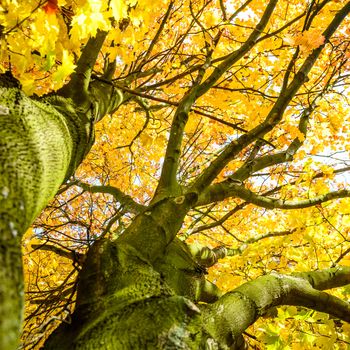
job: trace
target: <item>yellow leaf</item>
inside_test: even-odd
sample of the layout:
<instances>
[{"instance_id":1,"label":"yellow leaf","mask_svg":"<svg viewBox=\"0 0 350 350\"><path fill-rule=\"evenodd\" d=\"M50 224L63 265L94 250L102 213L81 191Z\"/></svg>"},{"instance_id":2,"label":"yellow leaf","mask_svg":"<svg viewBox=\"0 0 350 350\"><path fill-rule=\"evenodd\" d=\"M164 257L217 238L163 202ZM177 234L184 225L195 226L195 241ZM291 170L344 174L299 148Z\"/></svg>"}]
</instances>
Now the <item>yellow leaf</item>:
<instances>
[{"instance_id":1,"label":"yellow leaf","mask_svg":"<svg viewBox=\"0 0 350 350\"><path fill-rule=\"evenodd\" d=\"M191 112L190 111L187 123L185 127L185 132L188 134L194 133L198 127L198 123L199 123L195 115L195 113Z\"/></svg>"},{"instance_id":2,"label":"yellow leaf","mask_svg":"<svg viewBox=\"0 0 350 350\"><path fill-rule=\"evenodd\" d=\"M325 37L322 34L321 30L319 29L311 29L298 34L294 39L294 44L296 45L300 45L300 48L302 52L307 53L315 49L324 44Z\"/></svg>"},{"instance_id":3,"label":"yellow leaf","mask_svg":"<svg viewBox=\"0 0 350 350\"><path fill-rule=\"evenodd\" d=\"M115 20L117 20L117 21L127 16L125 3L121 0L111 0L110 2L110 6L112 10L112 14Z\"/></svg>"},{"instance_id":4,"label":"yellow leaf","mask_svg":"<svg viewBox=\"0 0 350 350\"><path fill-rule=\"evenodd\" d=\"M140 138L141 142L144 147L147 147L151 145L153 141L153 139L150 135L145 132L143 132L140 136Z\"/></svg>"},{"instance_id":5,"label":"yellow leaf","mask_svg":"<svg viewBox=\"0 0 350 350\"><path fill-rule=\"evenodd\" d=\"M74 70L76 66L73 62L73 56L69 54L67 50L63 50L62 57L62 65L58 67L57 71L53 74L53 79L54 81L59 83L64 81Z\"/></svg>"}]
</instances>

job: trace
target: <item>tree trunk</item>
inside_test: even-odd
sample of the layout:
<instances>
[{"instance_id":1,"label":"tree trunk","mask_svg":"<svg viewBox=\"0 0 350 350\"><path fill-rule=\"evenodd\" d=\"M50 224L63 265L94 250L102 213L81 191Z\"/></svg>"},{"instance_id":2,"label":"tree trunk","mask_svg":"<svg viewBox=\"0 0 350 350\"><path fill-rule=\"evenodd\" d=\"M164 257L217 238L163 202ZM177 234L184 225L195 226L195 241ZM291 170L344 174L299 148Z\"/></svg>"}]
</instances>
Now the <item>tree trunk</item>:
<instances>
[{"instance_id":1,"label":"tree trunk","mask_svg":"<svg viewBox=\"0 0 350 350\"><path fill-rule=\"evenodd\" d=\"M81 160L88 148L88 133L70 105L68 101L62 98L58 103L69 112L64 115L57 110L49 101L55 98L48 98L44 103L24 95L10 76L2 75L0 81L0 232L0 262L1 266L0 281L0 315L8 315L0 319L0 349L12 349L16 347L20 330L23 301L23 286L20 239L22 235L34 219L53 197L62 183Z\"/></svg>"},{"instance_id":2,"label":"tree trunk","mask_svg":"<svg viewBox=\"0 0 350 350\"><path fill-rule=\"evenodd\" d=\"M101 101L99 99L101 84L96 83L90 96L95 100L87 104L90 107L82 111L68 98L52 95L41 98L29 98L21 91L19 83L8 73L0 74L0 262L1 266L0 279L0 314L7 316L0 319L0 349L15 349L19 338L23 305L23 283L21 249L20 243L21 237L41 211L54 196L60 186L75 170L89 150L93 142L93 128L95 120L101 119L101 114L109 113L109 108L114 108L119 105L120 99L118 94L111 99L107 87Z\"/></svg>"},{"instance_id":3,"label":"tree trunk","mask_svg":"<svg viewBox=\"0 0 350 350\"><path fill-rule=\"evenodd\" d=\"M124 243L105 241L98 241L90 250L84 267L80 275L78 289L77 304L70 324L64 322L59 327L49 338L45 344L44 349L136 349L206 349L206 342L213 342L203 326L202 316L198 307L189 299L184 296L178 295L169 286L164 276L153 268L149 261L145 260L134 248Z\"/></svg>"},{"instance_id":4,"label":"tree trunk","mask_svg":"<svg viewBox=\"0 0 350 350\"><path fill-rule=\"evenodd\" d=\"M159 202L138 215L122 236L114 242L107 240L97 240L90 249L83 267L79 275L76 305L71 324L62 323L46 342L44 349L204 349L207 342L215 343L203 326L202 314L193 301L215 301L219 295L217 289L204 279L204 270L192 257L185 243L173 238L189 207L177 208L176 199L167 199ZM172 215L176 211L178 215Z\"/></svg>"},{"instance_id":5,"label":"tree trunk","mask_svg":"<svg viewBox=\"0 0 350 350\"><path fill-rule=\"evenodd\" d=\"M282 304L301 305L325 312L350 323L350 305L320 290L350 283L350 268L337 268L292 276L265 276L241 286L223 296L217 288L205 279L205 269L192 255L187 245L175 237L188 211L198 201L198 194L191 190L181 194L176 187L176 195L162 193L147 207L139 208L140 212L120 238L113 242L108 240L97 240L88 252L86 261L79 275L76 308L71 318L62 323L45 342L44 349L205 349L241 349L244 345L242 334L246 328L270 308ZM20 331L23 303L23 290L20 241L24 232L57 191L62 182L72 174L92 145L94 123L118 107L124 97L106 82L93 81L90 85L89 100L78 106L68 97L53 95L42 98L29 98L22 93L18 84L10 75L0 75L0 265L0 314L4 315L0 320L0 349L16 349Z\"/></svg>"}]
</instances>

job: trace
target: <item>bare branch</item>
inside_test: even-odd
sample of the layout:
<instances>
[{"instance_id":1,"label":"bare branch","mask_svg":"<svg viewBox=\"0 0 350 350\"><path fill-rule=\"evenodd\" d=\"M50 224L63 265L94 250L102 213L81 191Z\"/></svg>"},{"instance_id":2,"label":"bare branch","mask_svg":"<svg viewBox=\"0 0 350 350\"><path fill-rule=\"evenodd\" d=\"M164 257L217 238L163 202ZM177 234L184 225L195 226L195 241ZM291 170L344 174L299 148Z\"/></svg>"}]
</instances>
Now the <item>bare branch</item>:
<instances>
[{"instance_id":1,"label":"bare branch","mask_svg":"<svg viewBox=\"0 0 350 350\"><path fill-rule=\"evenodd\" d=\"M173 0L169 3L167 11L165 14L159 27L147 50L144 54L141 61L136 69L137 70L141 70L142 67L149 57L154 47L158 41L161 34L171 14L172 9L173 9L174 2Z\"/></svg>"},{"instance_id":2,"label":"bare branch","mask_svg":"<svg viewBox=\"0 0 350 350\"><path fill-rule=\"evenodd\" d=\"M86 183L79 181L76 185L80 187L85 191L92 193L103 193L112 195L116 201L120 203L124 207L124 211L133 213L138 214L146 208L141 204L134 201L131 196L127 195L117 188L113 186L107 185L90 185Z\"/></svg>"},{"instance_id":3,"label":"bare branch","mask_svg":"<svg viewBox=\"0 0 350 350\"><path fill-rule=\"evenodd\" d=\"M264 234L259 235L256 237L251 238L241 243L238 248L234 248L223 246L219 246L212 249L208 247L198 247L195 245L190 245L190 248L193 255L200 264L206 267L210 267L216 264L218 260L226 257L227 256L231 256L240 255L248 248L249 244L255 243L261 240L272 237L277 237L290 235L294 233L297 229L295 228L291 230L269 232Z\"/></svg>"},{"instance_id":4,"label":"bare branch","mask_svg":"<svg viewBox=\"0 0 350 350\"><path fill-rule=\"evenodd\" d=\"M75 259L75 255L78 254L71 250L68 250L60 248L54 245L43 243L45 244L33 244L30 246L34 249L32 250L40 250L53 252L58 255L62 257L64 257L74 261Z\"/></svg>"},{"instance_id":5,"label":"bare branch","mask_svg":"<svg viewBox=\"0 0 350 350\"><path fill-rule=\"evenodd\" d=\"M137 90L130 89L124 86L122 86L118 84L114 84L117 88L128 93L132 95L138 96L143 98L159 102L164 103L164 107L167 105L171 106L175 106L177 107L179 106L179 102L172 101L140 92ZM237 130L245 132L246 130L240 128L238 124L231 123L227 121L221 119L213 115L206 113L202 111L197 108L192 107L189 109L199 115L203 116L207 118L218 122L233 128Z\"/></svg>"},{"instance_id":6,"label":"bare branch","mask_svg":"<svg viewBox=\"0 0 350 350\"><path fill-rule=\"evenodd\" d=\"M276 164L280 164L286 162L292 161L294 156L299 148L303 145L303 140L297 137L291 143L286 150L281 152L270 155L263 156L258 158L249 160L240 168L236 172L229 177L232 179L236 179L242 181L246 180L250 175L258 171ZM307 124L314 107L307 107L302 114L299 123L299 130L304 137L306 137L307 129Z\"/></svg>"},{"instance_id":7,"label":"bare branch","mask_svg":"<svg viewBox=\"0 0 350 350\"><path fill-rule=\"evenodd\" d=\"M205 205L214 202L220 201L226 198L233 197L240 198L248 202L267 209L297 209L306 208L320 204L330 200L341 198L350 197L350 190L341 190L332 192L309 199L294 201L283 200L264 196L256 194L243 186L233 183L230 184L226 183L212 185L210 191L204 191L200 196L195 206Z\"/></svg>"},{"instance_id":8,"label":"bare branch","mask_svg":"<svg viewBox=\"0 0 350 350\"><path fill-rule=\"evenodd\" d=\"M181 194L180 187L177 180L177 176L181 151L182 140L185 126L188 120L188 114L196 100L198 91L201 82L207 69L208 69L214 49L221 37L221 33L220 31L213 41L213 47L208 48L205 62L199 70L193 85L187 92L180 101L171 125L170 134L163 165L154 200L157 200L165 196Z\"/></svg>"},{"instance_id":9,"label":"bare branch","mask_svg":"<svg viewBox=\"0 0 350 350\"><path fill-rule=\"evenodd\" d=\"M253 1L251 0L247 0L230 16L229 21L230 22L240 13Z\"/></svg>"}]
</instances>

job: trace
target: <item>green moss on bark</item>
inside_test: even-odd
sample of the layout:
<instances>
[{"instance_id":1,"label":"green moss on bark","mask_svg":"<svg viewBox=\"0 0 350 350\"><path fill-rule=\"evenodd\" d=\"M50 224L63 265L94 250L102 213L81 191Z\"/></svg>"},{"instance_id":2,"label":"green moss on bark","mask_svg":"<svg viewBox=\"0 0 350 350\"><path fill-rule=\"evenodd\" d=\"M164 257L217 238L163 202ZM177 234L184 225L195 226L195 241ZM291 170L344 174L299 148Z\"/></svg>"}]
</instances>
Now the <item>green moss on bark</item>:
<instances>
[{"instance_id":1,"label":"green moss on bark","mask_svg":"<svg viewBox=\"0 0 350 350\"><path fill-rule=\"evenodd\" d=\"M74 349L79 350L95 349L132 350L145 349L205 349L207 342L214 342L203 327L200 309L188 299L178 295L169 287L165 277L153 269L152 265L146 261L130 246L123 243L104 241L99 241L90 250L85 264L80 276L77 299L77 306L72 318L72 324L62 323L45 344L44 349L57 350Z\"/></svg>"},{"instance_id":2,"label":"green moss on bark","mask_svg":"<svg viewBox=\"0 0 350 350\"><path fill-rule=\"evenodd\" d=\"M23 234L40 212L54 196L62 183L72 172L82 159L88 148L89 131L86 127L86 122L79 118L69 100L61 98L56 109L51 102L58 102L57 98L51 97L41 101L27 97L14 82L8 79L8 75L0 75L0 255L1 272L0 277L0 315L8 315L0 319L0 349L15 349L20 330L23 294L22 270L20 241ZM59 112L60 107L65 114Z\"/></svg>"}]
</instances>

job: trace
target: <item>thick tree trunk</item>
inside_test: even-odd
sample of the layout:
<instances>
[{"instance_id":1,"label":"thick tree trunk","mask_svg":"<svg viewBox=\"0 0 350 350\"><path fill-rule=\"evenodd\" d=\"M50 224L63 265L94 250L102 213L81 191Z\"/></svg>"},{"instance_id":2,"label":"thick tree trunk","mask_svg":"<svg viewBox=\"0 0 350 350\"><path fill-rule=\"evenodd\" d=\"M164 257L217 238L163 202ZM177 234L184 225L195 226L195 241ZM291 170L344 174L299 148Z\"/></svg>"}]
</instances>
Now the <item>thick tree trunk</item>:
<instances>
[{"instance_id":1,"label":"thick tree trunk","mask_svg":"<svg viewBox=\"0 0 350 350\"><path fill-rule=\"evenodd\" d=\"M71 100L63 97L49 96L40 100L27 97L20 89L18 82L9 74L2 74L0 78L0 254L1 271L0 276L0 314L7 316L0 319L0 349L15 349L20 331L23 300L23 285L20 241L23 234L39 213L53 197L64 180L72 174L92 145L92 124L87 113L77 113Z\"/></svg>"},{"instance_id":2,"label":"thick tree trunk","mask_svg":"<svg viewBox=\"0 0 350 350\"><path fill-rule=\"evenodd\" d=\"M349 322L350 305L318 290L350 283L350 269L341 268L295 276L266 276L244 285L222 297L216 287L205 280L205 270L192 256L186 244L175 238L188 211L197 200L197 194L190 192L162 198L142 210L121 237L114 242L102 240L96 242L91 248L79 278L76 306L71 323L63 322L44 344L44 349L190 349L240 349L243 345L242 332L271 307L282 304L302 305L326 312ZM0 262L0 314L4 315L0 321L0 349L15 349L20 329L23 300L23 289L20 244L21 235L54 195L62 182L73 172L91 146L94 121L118 107L123 98L108 85L101 82L92 82L90 91L91 103L87 100L83 110L72 103L71 99L52 95L40 100L28 98L10 77L2 74L0 81ZM195 304L203 301L210 304Z\"/></svg>"},{"instance_id":3,"label":"thick tree trunk","mask_svg":"<svg viewBox=\"0 0 350 350\"><path fill-rule=\"evenodd\" d=\"M219 293L213 285L205 281L203 268L193 259L187 246L180 241L172 238L179 228L188 206L177 208L176 200L172 198L155 204L138 215L123 235L114 242L107 240L99 240L90 248L82 270L79 275L76 305L71 324L62 323L46 342L44 349L198 349L205 348L207 341L214 342L203 326L202 315L193 301L212 301L217 300ZM176 211L178 215L172 215Z\"/></svg>"},{"instance_id":4,"label":"thick tree trunk","mask_svg":"<svg viewBox=\"0 0 350 350\"><path fill-rule=\"evenodd\" d=\"M99 349L103 350L184 349L244 349L243 331L270 308L282 304L292 304L310 306L316 310L325 311L347 321L350 305L317 290L350 283L350 268L339 268L291 276L274 275L266 276L245 284L222 296L215 286L206 281L204 268L195 260L186 244L174 238L192 202L196 200L190 193L183 196L163 199L149 206L134 219L123 235L113 242L109 240L97 240L88 252L86 260L78 278L78 289L75 310L71 319L64 322L53 332L44 345L44 350L76 350ZM325 306L325 297L331 306Z\"/></svg>"},{"instance_id":5,"label":"thick tree trunk","mask_svg":"<svg viewBox=\"0 0 350 350\"><path fill-rule=\"evenodd\" d=\"M320 290L350 283L350 268L342 267L290 276L278 275L267 275L245 284L222 296L216 288L205 280L204 269L195 261L186 245L177 239L169 242L157 257L152 254L152 247L161 244L145 237L154 237L162 231L164 240L183 218L170 214L175 209L176 199L168 199L157 204L137 216L135 220L121 237L115 241L103 240L96 241L87 254L87 258L79 275L76 308L71 318L59 326L48 339L42 349L47 350L93 350L194 349L243 349L245 345L242 334L248 326L252 324L272 307L285 304L306 306L332 315L346 321L350 321L350 305Z\"/></svg>"},{"instance_id":6,"label":"thick tree trunk","mask_svg":"<svg viewBox=\"0 0 350 350\"><path fill-rule=\"evenodd\" d=\"M197 306L189 299L174 292L160 272L156 271L149 262L142 257L134 248L124 243L105 241L99 241L90 250L84 267L80 275L76 308L70 324L64 323L54 332L45 344L44 349L94 349L206 349L206 343L210 337L203 326L201 313Z\"/></svg>"},{"instance_id":7,"label":"thick tree trunk","mask_svg":"<svg viewBox=\"0 0 350 350\"><path fill-rule=\"evenodd\" d=\"M118 108L123 99L122 94L107 83L97 81L91 82L85 99L78 106L69 96L69 92L79 94L80 91L68 90L67 98L53 94L40 98L29 98L21 91L19 82L8 72L0 75L0 262L1 266L0 279L0 314L7 316L0 319L0 349L15 349L19 338L23 305L23 282L20 240L23 234L46 205L53 198L61 184L72 175L90 149L93 143L94 124L106 114Z\"/></svg>"}]
</instances>

